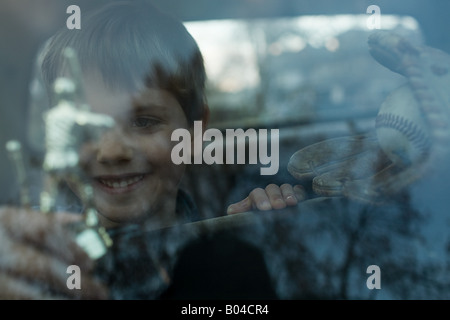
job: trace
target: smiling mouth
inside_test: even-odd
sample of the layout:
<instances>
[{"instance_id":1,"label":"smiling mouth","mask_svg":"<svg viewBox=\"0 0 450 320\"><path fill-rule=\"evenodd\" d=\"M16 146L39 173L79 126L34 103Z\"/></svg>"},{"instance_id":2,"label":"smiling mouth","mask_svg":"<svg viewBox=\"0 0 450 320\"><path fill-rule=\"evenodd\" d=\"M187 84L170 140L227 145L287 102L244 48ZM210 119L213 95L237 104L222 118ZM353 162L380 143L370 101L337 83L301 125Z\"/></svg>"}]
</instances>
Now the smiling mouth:
<instances>
[{"instance_id":1,"label":"smiling mouth","mask_svg":"<svg viewBox=\"0 0 450 320\"><path fill-rule=\"evenodd\" d=\"M144 179L145 174L139 174L135 175L130 175L119 177L120 176L114 177L99 177L95 179L100 186L104 189L115 191L127 191L131 189Z\"/></svg>"}]
</instances>

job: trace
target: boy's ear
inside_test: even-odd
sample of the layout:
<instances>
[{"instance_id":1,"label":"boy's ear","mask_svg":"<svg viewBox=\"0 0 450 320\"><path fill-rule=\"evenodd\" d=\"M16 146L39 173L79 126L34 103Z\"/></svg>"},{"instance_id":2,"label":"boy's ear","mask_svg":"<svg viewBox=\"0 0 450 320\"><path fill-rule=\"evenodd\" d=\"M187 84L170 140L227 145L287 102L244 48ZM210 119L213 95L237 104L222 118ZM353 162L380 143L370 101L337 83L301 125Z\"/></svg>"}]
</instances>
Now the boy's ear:
<instances>
[{"instance_id":1,"label":"boy's ear","mask_svg":"<svg viewBox=\"0 0 450 320\"><path fill-rule=\"evenodd\" d=\"M209 122L210 116L210 111L209 106L206 102L204 105L203 111L203 115L202 120L203 128L207 128Z\"/></svg>"}]
</instances>

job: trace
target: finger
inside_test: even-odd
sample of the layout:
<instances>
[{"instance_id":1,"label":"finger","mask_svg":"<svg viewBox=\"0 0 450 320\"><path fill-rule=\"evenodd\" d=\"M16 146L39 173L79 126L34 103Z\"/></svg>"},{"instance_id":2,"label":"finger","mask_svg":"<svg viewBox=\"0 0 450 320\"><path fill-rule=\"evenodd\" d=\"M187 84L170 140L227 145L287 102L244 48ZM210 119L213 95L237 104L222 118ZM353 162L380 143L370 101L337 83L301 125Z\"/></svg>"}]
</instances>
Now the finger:
<instances>
[{"instance_id":1,"label":"finger","mask_svg":"<svg viewBox=\"0 0 450 320\"><path fill-rule=\"evenodd\" d=\"M103 300L108 299L109 295L108 288L96 278L92 276L89 272L84 272L81 268L78 273L80 274L70 273L74 271L66 269L66 281L64 286L55 287L58 291L57 290L57 294L67 296L73 299L77 299L90 300L94 299L97 300ZM73 277L79 277L74 279Z\"/></svg>"},{"instance_id":2,"label":"finger","mask_svg":"<svg viewBox=\"0 0 450 320\"><path fill-rule=\"evenodd\" d=\"M271 206L270 200L265 190L261 188L257 188L253 190L252 190L250 194L249 195L252 205L253 208L256 208L263 211L271 210L272 208L272 204Z\"/></svg>"},{"instance_id":3,"label":"finger","mask_svg":"<svg viewBox=\"0 0 450 320\"><path fill-rule=\"evenodd\" d=\"M42 235L42 233L50 227L55 227L62 228L60 227L71 223L79 221L82 219L81 215L65 213L49 214L38 211L28 210L21 208L2 207L4 208L0 208L0 224L8 226L7 230L13 235L19 238L24 236L33 237L31 236L37 237Z\"/></svg>"},{"instance_id":4,"label":"finger","mask_svg":"<svg viewBox=\"0 0 450 320\"><path fill-rule=\"evenodd\" d=\"M227 214L232 214L250 211L252 208L252 203L249 197L246 197L246 198L242 200L239 202L229 205L227 209Z\"/></svg>"},{"instance_id":5,"label":"finger","mask_svg":"<svg viewBox=\"0 0 450 320\"><path fill-rule=\"evenodd\" d=\"M35 299L46 300L54 299L58 300L67 299L94 299L103 300L108 299L108 294L106 289L96 281L82 276L81 281L80 289L69 289L66 285L65 292L56 292L56 290L50 290L47 286L37 282L31 282L21 278L11 276L10 274L0 273L0 300L37 300Z\"/></svg>"},{"instance_id":6,"label":"finger","mask_svg":"<svg viewBox=\"0 0 450 320\"><path fill-rule=\"evenodd\" d=\"M298 202L300 202L305 201L307 197L305 188L301 185L296 185L293 187L294 193Z\"/></svg>"},{"instance_id":7,"label":"finger","mask_svg":"<svg viewBox=\"0 0 450 320\"><path fill-rule=\"evenodd\" d=\"M83 216L82 214L78 214L62 212L57 212L59 213L54 214L54 220L56 223L60 223L64 225L68 225L74 223L80 222L83 221Z\"/></svg>"},{"instance_id":8,"label":"finger","mask_svg":"<svg viewBox=\"0 0 450 320\"><path fill-rule=\"evenodd\" d=\"M283 197L281 190L279 186L274 184L269 184L266 188L265 190L268 197L271 205L273 209L282 209L286 207L286 203Z\"/></svg>"},{"instance_id":9,"label":"finger","mask_svg":"<svg viewBox=\"0 0 450 320\"><path fill-rule=\"evenodd\" d=\"M1 257L0 262L0 269L12 275L30 280L46 282L52 285L61 285L65 283L66 277L65 273L69 265L50 255L31 246L19 242L3 241L0 250Z\"/></svg>"},{"instance_id":10,"label":"finger","mask_svg":"<svg viewBox=\"0 0 450 320\"><path fill-rule=\"evenodd\" d=\"M46 214L39 212L13 208L2 208L0 211L0 223L3 227L4 232L8 233L10 237L17 240L26 242L40 248L47 250L60 258L69 264L77 264L88 269L93 269L93 262L88 256L84 250L77 245L74 239L74 233L61 223L79 219L75 217L71 217L67 214Z\"/></svg>"},{"instance_id":11,"label":"finger","mask_svg":"<svg viewBox=\"0 0 450 320\"><path fill-rule=\"evenodd\" d=\"M284 184L280 186L280 189L284 200L287 206L295 206L298 202L297 198L295 194L293 186L290 184Z\"/></svg>"},{"instance_id":12,"label":"finger","mask_svg":"<svg viewBox=\"0 0 450 320\"><path fill-rule=\"evenodd\" d=\"M70 290L67 283L71 274L68 270L69 265L56 258L34 248L20 243L3 242L0 251L0 268L3 272L15 277L26 280L41 285L46 291L41 292L56 293L72 298L78 299L85 298L105 299L107 296L107 290L90 276L90 272L81 268L79 270L79 282L83 284L84 290Z\"/></svg>"},{"instance_id":13,"label":"finger","mask_svg":"<svg viewBox=\"0 0 450 320\"><path fill-rule=\"evenodd\" d=\"M60 300L66 298L62 296L51 295L40 287L32 284L22 279L12 277L6 274L0 273L0 300L43 300L56 299Z\"/></svg>"}]
</instances>

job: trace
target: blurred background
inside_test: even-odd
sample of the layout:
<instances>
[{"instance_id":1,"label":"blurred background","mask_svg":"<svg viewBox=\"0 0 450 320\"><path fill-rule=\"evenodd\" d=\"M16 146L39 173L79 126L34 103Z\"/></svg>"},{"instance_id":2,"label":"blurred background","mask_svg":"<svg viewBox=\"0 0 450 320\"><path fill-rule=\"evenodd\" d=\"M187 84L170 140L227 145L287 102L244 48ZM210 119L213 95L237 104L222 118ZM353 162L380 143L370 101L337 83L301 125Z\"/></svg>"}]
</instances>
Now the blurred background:
<instances>
[{"instance_id":1,"label":"blurred background","mask_svg":"<svg viewBox=\"0 0 450 320\"><path fill-rule=\"evenodd\" d=\"M295 151L321 140L373 131L375 117L381 104L388 94L406 80L377 63L368 53L367 38L372 31L367 26L367 7L377 5L381 11L381 29L392 30L419 44L424 44L450 53L449 26L450 2L445 0L403 0L391 1L341 0L152 0L157 6L183 21L198 43L204 55L208 76L208 99L211 110L210 128L255 128L280 129L280 170L276 176L260 176L260 165L192 165L185 186L198 203L203 217L208 218L224 215L227 205L243 198L255 187L264 187L269 183L297 183L285 168L289 159ZM362 207L350 207L322 217L303 216L298 229L269 230L283 236L269 241L266 253L273 258L269 266L281 298L304 297L305 291L300 292L298 284L303 284L313 296L349 298L403 298L450 298L448 220L445 216L431 223L427 219L429 212L418 212L414 206L409 212L397 212L390 215L357 217ZM67 17L66 8L73 4L80 6L81 13L114 0L2 0L0 7L0 141L3 146L12 138L22 142L27 163L32 167L38 167L41 161L35 154L35 140L41 133L28 124L33 121L32 77L34 61L39 48L52 33L65 25ZM0 203L14 204L19 200L15 173L6 153L0 151ZM378 293L369 291L365 286L365 268L373 261L390 271L385 275L392 285L386 290ZM292 255L286 243L295 243L294 251L300 255ZM433 227L419 232L424 221ZM446 206L440 206L439 214L445 215ZM268 235L266 229L256 239Z\"/></svg>"}]
</instances>

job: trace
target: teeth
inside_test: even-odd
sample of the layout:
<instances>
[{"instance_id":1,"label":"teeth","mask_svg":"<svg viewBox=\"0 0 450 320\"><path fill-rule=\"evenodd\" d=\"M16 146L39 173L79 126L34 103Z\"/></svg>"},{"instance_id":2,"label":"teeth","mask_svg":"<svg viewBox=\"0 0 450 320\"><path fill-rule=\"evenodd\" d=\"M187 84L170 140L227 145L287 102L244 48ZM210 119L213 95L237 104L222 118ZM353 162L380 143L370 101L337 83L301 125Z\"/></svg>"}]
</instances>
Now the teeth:
<instances>
[{"instance_id":1,"label":"teeth","mask_svg":"<svg viewBox=\"0 0 450 320\"><path fill-rule=\"evenodd\" d=\"M124 181L120 182L120 187L126 187L128 183Z\"/></svg>"},{"instance_id":2,"label":"teeth","mask_svg":"<svg viewBox=\"0 0 450 320\"><path fill-rule=\"evenodd\" d=\"M142 179L143 177L143 175L139 176L136 176L132 178L127 179L115 180L104 180L100 179L100 182L105 185L112 188L124 188Z\"/></svg>"}]
</instances>

